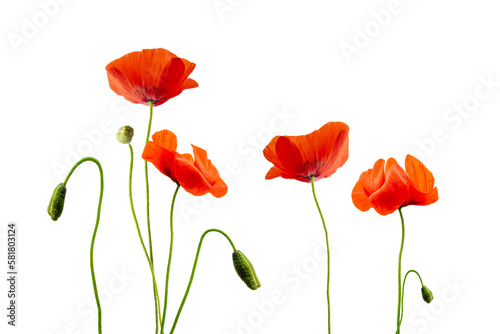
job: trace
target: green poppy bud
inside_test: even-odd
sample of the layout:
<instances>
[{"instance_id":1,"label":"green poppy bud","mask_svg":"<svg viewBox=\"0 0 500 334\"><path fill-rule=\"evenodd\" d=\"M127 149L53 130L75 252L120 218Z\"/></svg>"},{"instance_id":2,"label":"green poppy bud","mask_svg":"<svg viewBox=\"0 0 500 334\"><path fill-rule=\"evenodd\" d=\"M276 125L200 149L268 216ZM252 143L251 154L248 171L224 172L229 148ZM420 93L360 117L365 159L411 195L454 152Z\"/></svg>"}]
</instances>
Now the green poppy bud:
<instances>
[{"instance_id":1,"label":"green poppy bud","mask_svg":"<svg viewBox=\"0 0 500 334\"><path fill-rule=\"evenodd\" d=\"M260 282L257 277L255 270L252 264L248 259L240 250L233 252L232 256L233 258L233 263L236 271L239 276L242 280L250 289L255 290L261 286Z\"/></svg>"},{"instance_id":2,"label":"green poppy bud","mask_svg":"<svg viewBox=\"0 0 500 334\"><path fill-rule=\"evenodd\" d=\"M129 144L132 140L134 133L134 131L132 127L128 126L122 126L118 131L116 135L117 140L121 143L124 144Z\"/></svg>"},{"instance_id":3,"label":"green poppy bud","mask_svg":"<svg viewBox=\"0 0 500 334\"><path fill-rule=\"evenodd\" d=\"M47 211L53 221L56 221L61 215L63 211L64 204L66 192L66 188L64 184L60 183L54 190L53 194L51 198L48 206Z\"/></svg>"},{"instance_id":4,"label":"green poppy bud","mask_svg":"<svg viewBox=\"0 0 500 334\"><path fill-rule=\"evenodd\" d=\"M433 299L433 295L431 291L426 286L422 286L421 291L422 292L422 296L425 302L430 303Z\"/></svg>"}]
</instances>

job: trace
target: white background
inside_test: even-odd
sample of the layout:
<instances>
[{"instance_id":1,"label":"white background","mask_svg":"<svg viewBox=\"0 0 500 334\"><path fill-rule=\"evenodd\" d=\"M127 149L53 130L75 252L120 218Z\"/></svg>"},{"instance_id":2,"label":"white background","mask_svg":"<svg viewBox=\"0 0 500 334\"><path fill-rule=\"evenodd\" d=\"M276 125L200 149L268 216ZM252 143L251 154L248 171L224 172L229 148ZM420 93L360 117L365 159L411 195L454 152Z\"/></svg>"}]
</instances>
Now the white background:
<instances>
[{"instance_id":1,"label":"white background","mask_svg":"<svg viewBox=\"0 0 500 334\"><path fill-rule=\"evenodd\" d=\"M146 235L142 154L149 108L127 102L109 89L104 66L125 53L161 46L198 65L191 76L199 85L155 109L152 131L168 129L177 133L180 152L189 152L191 142L205 149L228 183L230 192L220 200L208 195L198 199L181 190L175 207L175 240L167 323L168 330L185 290L200 235L208 228L222 228L254 263L263 286L257 291L248 290L232 269L231 248L221 235L209 235L205 240L193 286L175 333L249 334L254 333L326 333L325 264L322 247L324 235L308 184L288 179L263 180L271 165L260 153L273 135L297 135L309 133L329 121L343 121L350 126L350 159L334 176L317 182L317 192L329 229L332 247L332 333L394 333L397 302L397 262L401 233L398 214L381 217L372 210L363 214L353 206L349 195L361 172L372 167L376 159L394 157L403 165L406 153L415 153L434 174L441 199L431 206L404 208L407 235L402 269L417 269L436 296L430 306L421 301L419 281L411 275L407 284L403 332L409 334L496 332L500 292L498 284L499 220L497 215L499 176L500 39L497 2L489 0L461 1L265 1L261 0L149 1L31 1L1 2L1 52L0 211L2 255L5 251L6 223L17 221L19 233L18 327L6 326L7 281L1 283L2 327L9 333L69 334L97 332L88 255L99 189L97 168L87 162L70 179L63 217L53 223L45 212L51 193L80 154L96 156L104 166L105 188L102 216L95 249L96 276L103 297L103 333L155 333L151 278L130 213L127 191L129 151L115 140L115 130L127 123L135 128L134 199L143 231ZM157 277L162 287L167 259L169 207L175 184L150 166L152 224Z\"/></svg>"}]
</instances>

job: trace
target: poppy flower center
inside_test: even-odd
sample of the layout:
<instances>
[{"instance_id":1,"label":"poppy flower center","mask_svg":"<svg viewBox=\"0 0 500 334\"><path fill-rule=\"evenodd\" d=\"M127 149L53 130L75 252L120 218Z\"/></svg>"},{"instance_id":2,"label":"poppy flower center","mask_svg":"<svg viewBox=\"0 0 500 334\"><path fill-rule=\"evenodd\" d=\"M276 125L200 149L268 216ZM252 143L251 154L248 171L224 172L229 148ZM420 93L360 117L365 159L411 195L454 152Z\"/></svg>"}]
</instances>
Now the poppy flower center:
<instances>
[{"instance_id":1,"label":"poppy flower center","mask_svg":"<svg viewBox=\"0 0 500 334\"><path fill-rule=\"evenodd\" d=\"M316 180L318 176L321 177L321 168L324 164L323 160L317 161L319 160L315 160L312 164L310 161L306 161L300 168L304 177L305 178L309 180L312 178L310 177L315 177Z\"/></svg>"}]
</instances>

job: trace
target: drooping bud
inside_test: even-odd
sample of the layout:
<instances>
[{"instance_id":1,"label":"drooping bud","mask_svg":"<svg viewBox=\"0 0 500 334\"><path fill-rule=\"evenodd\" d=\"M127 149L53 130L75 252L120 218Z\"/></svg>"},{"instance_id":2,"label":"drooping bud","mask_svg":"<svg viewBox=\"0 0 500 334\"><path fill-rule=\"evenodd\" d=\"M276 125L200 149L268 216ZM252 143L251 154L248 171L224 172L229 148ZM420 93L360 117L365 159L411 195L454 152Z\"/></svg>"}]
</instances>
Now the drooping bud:
<instances>
[{"instance_id":1,"label":"drooping bud","mask_svg":"<svg viewBox=\"0 0 500 334\"><path fill-rule=\"evenodd\" d=\"M255 290L261 286L260 282L257 277L255 270L252 264L248 259L240 250L233 252L232 256L233 258L233 263L236 271L239 276L242 280L250 289Z\"/></svg>"},{"instance_id":2,"label":"drooping bud","mask_svg":"<svg viewBox=\"0 0 500 334\"><path fill-rule=\"evenodd\" d=\"M122 126L118 131L116 135L117 140L121 143L124 144L129 144L131 141L134 135L134 131L132 127L128 126Z\"/></svg>"},{"instance_id":3,"label":"drooping bud","mask_svg":"<svg viewBox=\"0 0 500 334\"><path fill-rule=\"evenodd\" d=\"M61 215L63 211L64 204L66 192L66 188L64 184L60 183L54 190L53 194L51 198L48 206L47 211L53 221L56 221Z\"/></svg>"},{"instance_id":4,"label":"drooping bud","mask_svg":"<svg viewBox=\"0 0 500 334\"><path fill-rule=\"evenodd\" d=\"M433 295L430 289L429 290L426 286L422 286L421 293L422 291L422 296L425 302L430 303L433 299Z\"/></svg>"}]
</instances>

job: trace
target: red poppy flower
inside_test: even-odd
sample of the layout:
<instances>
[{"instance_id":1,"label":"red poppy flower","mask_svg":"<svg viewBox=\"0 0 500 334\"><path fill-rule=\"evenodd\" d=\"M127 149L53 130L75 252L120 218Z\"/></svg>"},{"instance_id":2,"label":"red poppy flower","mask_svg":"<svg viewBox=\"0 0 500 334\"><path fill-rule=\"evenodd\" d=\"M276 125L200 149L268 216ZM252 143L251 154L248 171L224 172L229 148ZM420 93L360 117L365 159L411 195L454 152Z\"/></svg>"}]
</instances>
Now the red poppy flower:
<instances>
[{"instance_id":1,"label":"red poppy flower","mask_svg":"<svg viewBox=\"0 0 500 334\"><path fill-rule=\"evenodd\" d=\"M341 122L329 122L317 130L307 135L297 136L278 136L274 137L264 150L264 157L275 165L268 172L265 178L270 179L281 177L287 179L293 179L305 182L310 182L312 176L314 176L315 181L332 175L340 167L342 167L348 158L348 137L349 127L345 124Z\"/></svg>"},{"instance_id":2,"label":"red poppy flower","mask_svg":"<svg viewBox=\"0 0 500 334\"><path fill-rule=\"evenodd\" d=\"M375 164L373 168L362 173L352 192L352 199L355 206L362 211L367 211L371 208L374 208L376 212L382 215L390 214L402 206L415 205L420 205L420 206L432 204L438 200L438 192L436 187L434 187L434 178L431 172L417 159L411 155L407 155L405 161L406 172L403 170L393 158L388 159L387 163L382 159L378 160Z\"/></svg>"},{"instance_id":3,"label":"red poppy flower","mask_svg":"<svg viewBox=\"0 0 500 334\"><path fill-rule=\"evenodd\" d=\"M142 158L150 162L162 173L167 176L175 182L179 183L185 190L193 195L198 196L204 195L209 192L215 197L219 198L223 196L227 193L227 186L221 178L216 168L207 157L207 152L199 147L192 145L194 154L194 158L189 154L180 154L176 151L177 145L177 139L174 133L167 130L163 130L155 133L152 137L153 141L149 141L146 145L142 154Z\"/></svg>"},{"instance_id":4,"label":"red poppy flower","mask_svg":"<svg viewBox=\"0 0 500 334\"><path fill-rule=\"evenodd\" d=\"M110 87L115 93L122 96L130 102L148 105L152 101L155 107L178 95L185 89L194 88L198 86L197 82L188 77L195 68L195 64L179 57L165 49L158 49L146 49L139 52L133 52L113 61L106 66L106 69Z\"/></svg>"}]
</instances>

